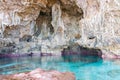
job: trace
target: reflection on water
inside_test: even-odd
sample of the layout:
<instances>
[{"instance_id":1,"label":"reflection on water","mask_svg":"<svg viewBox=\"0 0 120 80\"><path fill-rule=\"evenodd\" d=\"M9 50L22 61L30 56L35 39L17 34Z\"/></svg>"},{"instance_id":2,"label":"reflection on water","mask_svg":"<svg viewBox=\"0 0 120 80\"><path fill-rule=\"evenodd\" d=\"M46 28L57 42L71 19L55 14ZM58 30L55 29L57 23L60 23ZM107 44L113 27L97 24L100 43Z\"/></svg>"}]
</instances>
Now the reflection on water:
<instances>
[{"instance_id":1,"label":"reflection on water","mask_svg":"<svg viewBox=\"0 0 120 80\"><path fill-rule=\"evenodd\" d=\"M101 60L101 58L97 56L87 56L89 57L78 55L74 55L70 56L63 56L64 63L65 62L77 62L81 61L79 62L90 63L96 62L100 60Z\"/></svg>"},{"instance_id":2,"label":"reflection on water","mask_svg":"<svg viewBox=\"0 0 120 80\"><path fill-rule=\"evenodd\" d=\"M88 57L83 57L75 55L75 56L58 57L58 56L41 57L31 57L15 58L1 58L0 61L0 74L12 74L22 72L28 71L38 68L40 68L48 70L58 70L62 72L65 71L70 71L74 73L75 73L75 74L77 78L77 80L120 80L120 75L119 77L120 71L120 65L116 63L119 63L119 61L115 62L117 61L104 61L101 59L97 57L90 56Z\"/></svg>"}]
</instances>

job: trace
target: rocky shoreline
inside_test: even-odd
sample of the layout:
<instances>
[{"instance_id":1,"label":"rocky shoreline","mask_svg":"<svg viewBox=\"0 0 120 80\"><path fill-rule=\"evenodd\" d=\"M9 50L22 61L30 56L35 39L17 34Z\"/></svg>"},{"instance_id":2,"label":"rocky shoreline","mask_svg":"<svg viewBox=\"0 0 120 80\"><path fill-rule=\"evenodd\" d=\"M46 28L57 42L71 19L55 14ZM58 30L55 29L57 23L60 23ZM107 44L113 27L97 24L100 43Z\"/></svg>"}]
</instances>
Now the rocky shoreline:
<instances>
[{"instance_id":1,"label":"rocky shoreline","mask_svg":"<svg viewBox=\"0 0 120 80\"><path fill-rule=\"evenodd\" d=\"M60 54L62 55L53 55L56 53L32 53L18 54L0 54L0 58L8 58L8 57L12 58L16 58L19 57L17 58L22 57L32 57L37 56L41 57L46 56L64 56L62 57L67 56L72 56L77 55L83 57L81 56L86 57L92 56L97 57L98 57L104 60L109 59L120 59L120 55L118 55L111 53L108 54L104 53L106 54L102 53L101 55L94 54L90 55L92 54L88 54L86 53L90 53L87 51L85 51L86 54L83 54L82 55L77 52L70 52L68 51L65 55L64 51L63 53Z\"/></svg>"}]
</instances>

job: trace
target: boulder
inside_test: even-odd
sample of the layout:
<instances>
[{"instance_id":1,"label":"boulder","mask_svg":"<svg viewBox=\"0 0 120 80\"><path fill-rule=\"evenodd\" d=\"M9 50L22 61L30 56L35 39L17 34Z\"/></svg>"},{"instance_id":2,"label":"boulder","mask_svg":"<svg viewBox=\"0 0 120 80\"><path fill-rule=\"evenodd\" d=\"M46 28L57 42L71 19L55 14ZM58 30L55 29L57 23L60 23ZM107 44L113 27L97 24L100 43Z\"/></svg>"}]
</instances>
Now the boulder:
<instances>
[{"instance_id":1,"label":"boulder","mask_svg":"<svg viewBox=\"0 0 120 80\"><path fill-rule=\"evenodd\" d=\"M17 74L9 75L0 75L0 80L75 80L75 77L73 73L69 72L61 72L53 70L51 71L46 71L39 68L37 69L36 69L30 72L21 73Z\"/></svg>"}]
</instances>

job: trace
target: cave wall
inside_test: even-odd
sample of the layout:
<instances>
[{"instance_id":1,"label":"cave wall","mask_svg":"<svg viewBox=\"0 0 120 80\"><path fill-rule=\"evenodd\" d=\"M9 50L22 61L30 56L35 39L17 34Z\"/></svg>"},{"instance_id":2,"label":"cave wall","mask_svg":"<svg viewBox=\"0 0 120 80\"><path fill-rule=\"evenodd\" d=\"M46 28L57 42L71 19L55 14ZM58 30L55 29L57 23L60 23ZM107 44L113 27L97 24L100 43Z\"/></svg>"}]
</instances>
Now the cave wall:
<instances>
[{"instance_id":1,"label":"cave wall","mask_svg":"<svg viewBox=\"0 0 120 80\"><path fill-rule=\"evenodd\" d=\"M118 0L8 0L1 0L0 3L0 41L0 49L6 47L8 48L6 44L10 43L15 45L14 46L12 45L10 46L14 47L13 53L26 53L30 52L39 53L41 52L46 53L56 53L54 54L60 53L63 49L72 44L76 43L82 46L93 48L97 48L101 49L104 53L111 52L115 54L119 54L119 50L120 36L119 38L120 33L119 32L120 18L119 13L120 15L120 1ZM0 50L1 52L2 54L2 50Z\"/></svg>"}]
</instances>

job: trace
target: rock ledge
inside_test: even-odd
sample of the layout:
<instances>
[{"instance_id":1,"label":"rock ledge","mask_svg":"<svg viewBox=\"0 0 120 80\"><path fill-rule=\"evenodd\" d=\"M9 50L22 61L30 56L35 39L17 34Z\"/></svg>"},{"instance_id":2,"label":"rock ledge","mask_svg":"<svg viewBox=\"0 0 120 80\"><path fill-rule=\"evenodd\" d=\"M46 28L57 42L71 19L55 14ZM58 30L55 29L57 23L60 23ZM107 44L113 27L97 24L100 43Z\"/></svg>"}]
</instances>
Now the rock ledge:
<instances>
[{"instance_id":1,"label":"rock ledge","mask_svg":"<svg viewBox=\"0 0 120 80\"><path fill-rule=\"evenodd\" d=\"M75 77L73 73L69 72L59 72L54 70L50 71L46 71L39 68L37 69L36 69L30 72L16 74L10 75L0 75L0 80L75 80Z\"/></svg>"}]
</instances>

